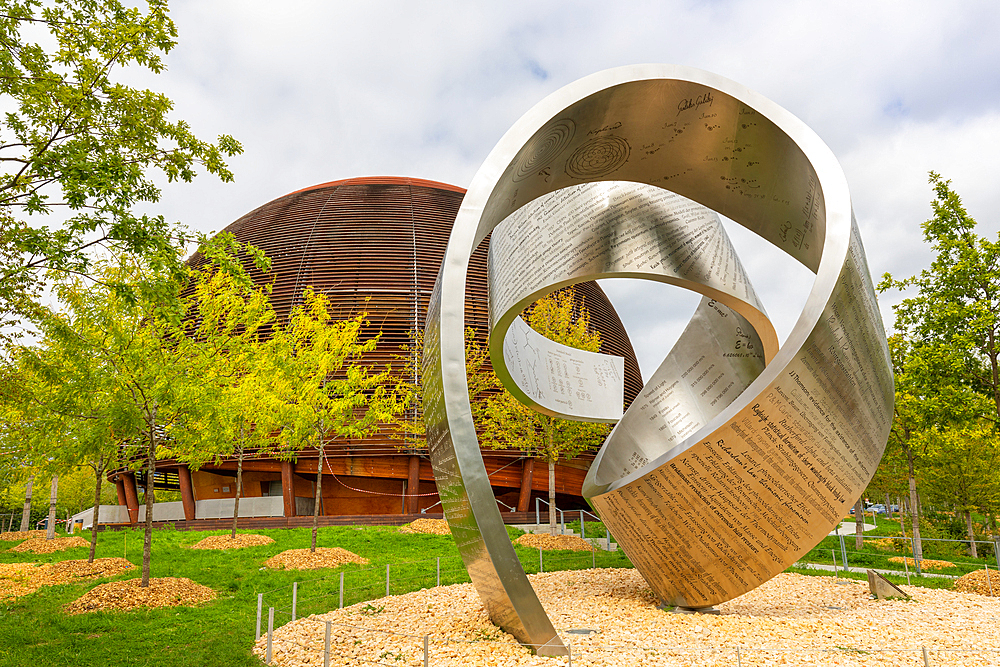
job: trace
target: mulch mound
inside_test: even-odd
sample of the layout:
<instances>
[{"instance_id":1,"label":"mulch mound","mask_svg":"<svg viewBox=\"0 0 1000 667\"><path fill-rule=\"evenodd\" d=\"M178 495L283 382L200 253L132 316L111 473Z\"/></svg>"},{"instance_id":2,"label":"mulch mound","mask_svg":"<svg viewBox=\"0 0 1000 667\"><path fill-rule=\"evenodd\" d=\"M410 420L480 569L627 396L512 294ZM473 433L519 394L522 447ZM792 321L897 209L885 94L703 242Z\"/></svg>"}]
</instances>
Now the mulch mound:
<instances>
[{"instance_id":1,"label":"mulch mound","mask_svg":"<svg viewBox=\"0 0 1000 667\"><path fill-rule=\"evenodd\" d=\"M32 593L42 586L57 585L98 578L112 577L135 567L124 558L100 558L89 564L86 560L72 560L46 564L22 563L0 564L0 597L18 597Z\"/></svg>"},{"instance_id":2,"label":"mulch mound","mask_svg":"<svg viewBox=\"0 0 1000 667\"><path fill-rule=\"evenodd\" d=\"M48 540L43 537L39 538L31 538L11 548L10 551L15 552L27 552L39 554L53 553L59 551L63 551L75 547L89 547L90 543L86 540L78 536L72 537L65 537Z\"/></svg>"},{"instance_id":3,"label":"mulch mound","mask_svg":"<svg viewBox=\"0 0 1000 667\"><path fill-rule=\"evenodd\" d=\"M400 533L409 534L413 534L417 533L422 534L451 535L451 531L449 525L445 519L419 519L403 526L399 530Z\"/></svg>"},{"instance_id":4,"label":"mulch mound","mask_svg":"<svg viewBox=\"0 0 1000 667\"><path fill-rule=\"evenodd\" d=\"M515 539L514 543L518 545L533 548L544 550L559 550L590 551L593 547L588 543L578 536L562 535L553 536L549 534L525 534Z\"/></svg>"},{"instance_id":5,"label":"mulch mound","mask_svg":"<svg viewBox=\"0 0 1000 667\"><path fill-rule=\"evenodd\" d=\"M29 530L27 531L9 531L0 533L0 541L19 541L36 537L46 537L46 530Z\"/></svg>"},{"instance_id":6,"label":"mulch mound","mask_svg":"<svg viewBox=\"0 0 1000 667\"><path fill-rule=\"evenodd\" d=\"M987 596L1000 597L1000 573L983 569L971 572L961 577L955 581L954 590L961 592L974 593Z\"/></svg>"},{"instance_id":7,"label":"mulch mound","mask_svg":"<svg viewBox=\"0 0 1000 667\"><path fill-rule=\"evenodd\" d=\"M131 579L98 585L77 600L65 606L64 610L70 614L77 614L98 611L126 611L142 607L146 608L170 606L192 606L216 599L216 594L214 590L185 578L166 577L150 579L148 588L140 587L141 579Z\"/></svg>"},{"instance_id":8,"label":"mulch mound","mask_svg":"<svg viewBox=\"0 0 1000 667\"><path fill-rule=\"evenodd\" d=\"M368 560L344 549L338 547L328 548L317 547L316 551L312 552L308 549L295 549L282 552L266 560L264 564L267 568L278 569L288 569L305 570L325 568L335 568L346 563L369 564Z\"/></svg>"},{"instance_id":9,"label":"mulch mound","mask_svg":"<svg viewBox=\"0 0 1000 667\"><path fill-rule=\"evenodd\" d=\"M234 540L230 535L219 535L207 537L189 547L192 549L206 549L221 550L234 549L272 544L276 541L267 536L255 534L237 534Z\"/></svg>"},{"instance_id":10,"label":"mulch mound","mask_svg":"<svg viewBox=\"0 0 1000 667\"><path fill-rule=\"evenodd\" d=\"M921 559L920 563L923 569L943 569L955 567L954 563L946 561L927 559ZM914 559L909 557L892 557L888 559L890 563L901 564L905 563L910 567L914 567L915 563Z\"/></svg>"}]
</instances>

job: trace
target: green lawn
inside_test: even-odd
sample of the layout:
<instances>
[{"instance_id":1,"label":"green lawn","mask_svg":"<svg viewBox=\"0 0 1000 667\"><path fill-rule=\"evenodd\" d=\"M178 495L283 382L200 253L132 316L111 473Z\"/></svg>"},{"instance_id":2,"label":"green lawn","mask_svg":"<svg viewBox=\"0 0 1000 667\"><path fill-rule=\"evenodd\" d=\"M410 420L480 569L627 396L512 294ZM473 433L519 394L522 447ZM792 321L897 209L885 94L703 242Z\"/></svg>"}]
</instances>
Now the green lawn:
<instances>
[{"instance_id":1,"label":"green lawn","mask_svg":"<svg viewBox=\"0 0 1000 667\"><path fill-rule=\"evenodd\" d=\"M344 606L382 597L386 590L386 564L389 568L389 592L396 595L437 584L439 563L441 584L470 581L451 536L400 534L395 527L321 527L318 546L339 546L370 560L371 564L312 571L277 571L262 568L264 560L284 550L309 547L310 529L252 531L275 538L275 544L230 551L184 549L206 536L227 531L184 532L167 529L154 532L152 577L182 576L217 590L218 600L200 607L181 607L67 616L61 608L104 580L48 587L18 599L0 600L0 667L15 666L103 665L222 666L261 665L249 652L254 639L258 593L263 593L263 627L266 631L267 608L274 607L276 628L291 620L292 582L298 582L297 617L338 608L340 601L340 572L344 572ZM561 552L544 552L545 571L599 567L631 567L622 552ZM125 556L134 564L141 565L142 530L102 532L97 557ZM7 550L16 543L0 542L0 562L47 562L86 558L86 547L49 555L19 554ZM849 561L853 567L883 567L891 553L878 552L870 542L862 552L849 551ZM839 541L828 537L800 562L832 562L832 548L840 561ZM539 571L538 550L516 547L526 572ZM913 584L934 587L951 587L952 579L912 577ZM587 523L589 536L603 536L602 526ZM834 573L789 568L804 574L829 577ZM889 577L895 583L906 583L905 576ZM138 568L120 578L139 577ZM864 579L863 570L848 576ZM512 538L520 533L508 528Z\"/></svg>"},{"instance_id":2,"label":"green lawn","mask_svg":"<svg viewBox=\"0 0 1000 667\"><path fill-rule=\"evenodd\" d=\"M200 607L179 607L140 611L67 615L60 608L107 579L44 588L20 599L0 601L0 666L118 665L199 666L261 665L250 653L255 633L257 593L265 593L264 628L268 606L276 607L276 626L290 620L292 583L299 581L297 616L338 608L340 572L345 571L345 605L385 595L385 566L390 563L390 593L399 594L437 584L437 558L441 559L441 584L469 581L451 536L401 534L393 527L321 527L318 546L339 546L371 560L369 566L347 565L335 570L287 571L263 569L264 560L284 550L309 547L310 529L266 530L252 531L272 537L276 544L229 551L184 549L207 535L226 532L155 531L151 575L184 577L217 590L218 600ZM142 530L102 532L97 557L126 557L134 564L141 565ZM16 543L0 542L0 562L47 562L87 558L86 547L49 555L11 553L8 549ZM545 570L590 568L592 560L591 552L547 552L544 556ZM596 552L597 566L628 567L628 560L619 553ZM527 572L538 572L538 551L517 547ZM120 578L138 577L140 567Z\"/></svg>"}]
</instances>

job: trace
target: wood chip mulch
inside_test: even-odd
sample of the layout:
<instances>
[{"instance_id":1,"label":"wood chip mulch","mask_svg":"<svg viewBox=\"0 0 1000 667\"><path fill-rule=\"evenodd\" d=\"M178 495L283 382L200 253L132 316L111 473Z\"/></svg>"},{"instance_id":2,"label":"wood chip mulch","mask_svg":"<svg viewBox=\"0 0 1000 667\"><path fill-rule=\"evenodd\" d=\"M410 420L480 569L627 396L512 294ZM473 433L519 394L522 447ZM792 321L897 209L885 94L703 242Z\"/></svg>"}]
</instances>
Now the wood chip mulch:
<instances>
[{"instance_id":1,"label":"wood chip mulch","mask_svg":"<svg viewBox=\"0 0 1000 667\"><path fill-rule=\"evenodd\" d=\"M410 534L416 533L423 534L450 535L451 531L449 525L445 519L417 519L409 524L403 526L399 529L399 533Z\"/></svg>"},{"instance_id":2,"label":"wood chip mulch","mask_svg":"<svg viewBox=\"0 0 1000 667\"><path fill-rule=\"evenodd\" d=\"M77 600L65 606L64 610L70 614L77 614L98 611L126 611L138 608L146 608L170 606L193 606L216 599L216 594L214 590L185 578L167 577L150 579L148 588L140 587L141 579L131 579L98 585Z\"/></svg>"},{"instance_id":3,"label":"wood chip mulch","mask_svg":"<svg viewBox=\"0 0 1000 667\"><path fill-rule=\"evenodd\" d=\"M266 545L275 543L273 539L267 536L255 534L237 534L234 540L230 535L219 535L206 537L198 542L190 546L191 549L201 549L224 550Z\"/></svg>"},{"instance_id":4,"label":"wood chip mulch","mask_svg":"<svg viewBox=\"0 0 1000 667\"><path fill-rule=\"evenodd\" d=\"M955 581L954 590L962 592L971 593L988 596L1000 597L1000 572L985 570L976 570L961 577Z\"/></svg>"},{"instance_id":5,"label":"wood chip mulch","mask_svg":"<svg viewBox=\"0 0 1000 667\"><path fill-rule=\"evenodd\" d=\"M923 569L943 569L955 567L954 563L946 561L930 559L921 559L920 563ZM914 567L915 563L914 559L909 557L890 557L889 562L902 565L905 561L909 567Z\"/></svg>"},{"instance_id":6,"label":"wood chip mulch","mask_svg":"<svg viewBox=\"0 0 1000 667\"><path fill-rule=\"evenodd\" d=\"M46 530L29 530L27 531L8 531L0 533L0 541L19 541L36 537L46 537Z\"/></svg>"},{"instance_id":7,"label":"wood chip mulch","mask_svg":"<svg viewBox=\"0 0 1000 667\"><path fill-rule=\"evenodd\" d=\"M78 581L115 576L134 567L130 562L123 558L100 558L91 563L86 560L72 560L46 564L22 563L0 564L0 597L18 597L35 592L39 587L72 583Z\"/></svg>"},{"instance_id":8,"label":"wood chip mulch","mask_svg":"<svg viewBox=\"0 0 1000 667\"><path fill-rule=\"evenodd\" d=\"M31 538L11 548L9 551L16 552L27 552L39 554L46 554L69 549L75 547L89 547L90 543L86 540L78 536L72 537L65 537L48 540L43 537L39 538Z\"/></svg>"},{"instance_id":9,"label":"wood chip mulch","mask_svg":"<svg viewBox=\"0 0 1000 667\"><path fill-rule=\"evenodd\" d=\"M638 572L624 569L601 569L528 575L562 640L572 645L574 666L672 665L736 666L736 646L741 648L740 663L745 667L771 665L850 665L854 667L912 667L923 662L920 646L929 647L931 664L967 667L1000 664L1000 637L994 621L1000 613L1000 600L966 593L904 586L912 601L880 601L871 599L866 581L840 585L832 578L783 573L739 598L719 605L720 615L678 614L663 611ZM296 620L274 631L272 663L284 667L321 665L326 620L332 622L332 664L387 664L416 667L423 664L422 635L430 635L430 664L436 667L470 667L474 665L539 666L566 665L565 660L535 656L490 622L472 584L461 584L394 596ZM254 646L254 653L263 658L267 639L265 634ZM569 629L591 629L592 635L569 633Z\"/></svg>"},{"instance_id":10,"label":"wood chip mulch","mask_svg":"<svg viewBox=\"0 0 1000 667\"><path fill-rule=\"evenodd\" d=\"M514 540L514 543L518 545L538 549L547 550L559 550L590 551L593 547L588 543L578 536L567 535L533 534L529 534L522 535Z\"/></svg>"},{"instance_id":11,"label":"wood chip mulch","mask_svg":"<svg viewBox=\"0 0 1000 667\"><path fill-rule=\"evenodd\" d=\"M335 568L346 563L368 564L369 560L339 547L327 548L317 547L316 551L312 552L308 549L295 549L282 552L266 560L264 564L267 568L278 569L286 569L307 570L323 568Z\"/></svg>"}]
</instances>

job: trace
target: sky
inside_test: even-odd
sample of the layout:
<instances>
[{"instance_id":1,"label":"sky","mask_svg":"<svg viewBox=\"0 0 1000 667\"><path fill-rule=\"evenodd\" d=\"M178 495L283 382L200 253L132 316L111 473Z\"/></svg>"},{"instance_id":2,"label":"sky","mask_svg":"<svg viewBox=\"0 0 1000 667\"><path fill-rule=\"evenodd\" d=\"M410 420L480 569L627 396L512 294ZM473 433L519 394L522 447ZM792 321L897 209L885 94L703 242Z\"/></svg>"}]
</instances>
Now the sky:
<instances>
[{"instance_id":1,"label":"sky","mask_svg":"<svg viewBox=\"0 0 1000 667\"><path fill-rule=\"evenodd\" d=\"M175 102L175 117L186 119L201 138L233 134L246 151L230 161L236 182L224 184L207 174L188 184L165 184L155 211L203 232L219 230L260 205L302 187L343 178L384 175L417 177L466 187L497 141L523 114L549 94L582 77L612 67L643 63L668 63L703 69L742 83L798 116L829 145L845 171L873 276L909 276L928 266L932 257L919 225L931 215L929 170L947 177L986 236L1000 228L1000 3L992 1L869 0L865 2L738 1L580 2L357 2L289 0L173 0L171 8L180 41L167 57L167 72L156 76L135 75L135 82L167 94ZM689 319L698 299L678 288L631 281L603 282L627 328L647 378ZM811 274L734 224L729 230L782 341L788 335L811 287ZM899 294L885 294L879 301L888 330Z\"/></svg>"}]
</instances>

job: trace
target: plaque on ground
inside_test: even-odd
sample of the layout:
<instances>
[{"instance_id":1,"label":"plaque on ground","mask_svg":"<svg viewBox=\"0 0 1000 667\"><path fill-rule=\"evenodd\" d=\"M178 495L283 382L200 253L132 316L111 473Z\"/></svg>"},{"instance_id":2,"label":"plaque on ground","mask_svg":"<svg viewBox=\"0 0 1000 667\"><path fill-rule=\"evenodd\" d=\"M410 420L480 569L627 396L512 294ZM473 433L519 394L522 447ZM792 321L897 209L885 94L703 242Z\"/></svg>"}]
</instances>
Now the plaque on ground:
<instances>
[{"instance_id":1,"label":"plaque on ground","mask_svg":"<svg viewBox=\"0 0 1000 667\"><path fill-rule=\"evenodd\" d=\"M910 596L882 575L868 568L867 575L871 595L879 600L898 599L909 600Z\"/></svg>"},{"instance_id":2,"label":"plaque on ground","mask_svg":"<svg viewBox=\"0 0 1000 667\"><path fill-rule=\"evenodd\" d=\"M704 609L743 594L784 570L830 532L869 483L885 447L892 412L893 384L886 342L844 174L829 149L808 127L769 100L723 77L683 67L648 64L605 71L573 83L542 100L503 137L474 178L458 214L430 305L425 333L424 382L428 443L444 510L467 567L492 620L543 654L566 652L527 579L506 534L481 457L467 394L463 325L465 278L472 250L490 233L490 355L498 376L519 400L543 413L569 419L618 422L590 468L583 491L637 569L666 605ZM517 316L525 306L559 287L610 276L653 280L700 293L703 298L688 326L633 403L621 413L621 361L563 347L534 333ZM756 233L816 275L805 306L788 338L781 345L720 221L720 214Z\"/></svg>"}]
</instances>

